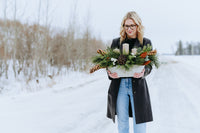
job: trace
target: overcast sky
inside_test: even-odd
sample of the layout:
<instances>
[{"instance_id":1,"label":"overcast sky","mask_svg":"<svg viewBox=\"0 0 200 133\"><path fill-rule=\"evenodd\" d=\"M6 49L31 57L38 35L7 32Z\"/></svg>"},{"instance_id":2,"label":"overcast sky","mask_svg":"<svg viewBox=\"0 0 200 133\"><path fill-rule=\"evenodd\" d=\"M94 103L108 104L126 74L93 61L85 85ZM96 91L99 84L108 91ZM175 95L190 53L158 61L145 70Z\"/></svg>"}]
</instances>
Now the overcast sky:
<instances>
[{"instance_id":1,"label":"overcast sky","mask_svg":"<svg viewBox=\"0 0 200 133\"><path fill-rule=\"evenodd\" d=\"M70 19L73 5L77 2L77 11L76 15L77 19L76 27L82 27L87 24L90 25L91 31L98 37L100 37L104 40L110 41L114 38L119 37L119 31L121 22L124 15L129 11L136 11L141 18L145 27L145 37L151 39L154 48L155 48L161 53L171 53L176 47L176 43L180 40L191 42L200 41L200 16L199 18L200 10L199 6L200 2L199 0L135 0L49 0L50 4L50 12L49 14L52 27L66 28ZM32 22L37 21L38 13L38 0L17 0L17 19L18 19L24 22ZM45 19L45 10L46 0L42 0L40 18L41 18L40 23L42 24ZM5 0L8 2L7 14L11 19L13 12L13 0ZM1 10L0 15L2 19L3 17L4 0L0 0L0 8Z\"/></svg>"}]
</instances>

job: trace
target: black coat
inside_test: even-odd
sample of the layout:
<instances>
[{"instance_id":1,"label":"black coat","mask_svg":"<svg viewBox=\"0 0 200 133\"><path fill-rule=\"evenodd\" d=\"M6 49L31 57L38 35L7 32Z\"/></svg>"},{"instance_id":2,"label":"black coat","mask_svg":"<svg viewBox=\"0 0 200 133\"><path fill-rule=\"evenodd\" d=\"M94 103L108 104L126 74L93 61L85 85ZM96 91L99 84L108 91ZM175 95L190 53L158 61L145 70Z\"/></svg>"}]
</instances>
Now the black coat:
<instances>
[{"instance_id":1,"label":"black coat","mask_svg":"<svg viewBox=\"0 0 200 133\"><path fill-rule=\"evenodd\" d=\"M151 66L145 66L145 72L143 77L141 78L132 78L132 89L134 97L134 104L135 110L136 124L141 123L152 121L153 121L152 111L149 93L147 83L145 77L151 72L152 68ZM111 81L110 86L108 92L107 111L107 117L113 120L114 124L115 122L116 108L116 104L121 78L116 79L112 79L112 78L108 76L108 77ZM120 38L115 38L117 39L113 39L111 46L112 49L117 48L121 49L120 41ZM140 45L138 38L135 42L134 46L141 47L146 46L144 45L150 44L151 46L151 42L149 39L145 38L143 40L143 45ZM132 117L132 110L130 100L129 98L129 117ZM122 44L127 41L125 39L121 44Z\"/></svg>"}]
</instances>

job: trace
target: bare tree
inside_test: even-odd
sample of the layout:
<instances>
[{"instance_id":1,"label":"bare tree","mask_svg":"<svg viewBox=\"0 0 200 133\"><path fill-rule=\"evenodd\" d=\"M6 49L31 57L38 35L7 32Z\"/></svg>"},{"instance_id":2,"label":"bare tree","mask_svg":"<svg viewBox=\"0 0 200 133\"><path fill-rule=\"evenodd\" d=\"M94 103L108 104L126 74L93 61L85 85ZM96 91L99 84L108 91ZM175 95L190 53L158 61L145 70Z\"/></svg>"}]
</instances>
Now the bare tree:
<instances>
[{"instance_id":1,"label":"bare tree","mask_svg":"<svg viewBox=\"0 0 200 133\"><path fill-rule=\"evenodd\" d=\"M65 45L67 46L65 46L66 54L64 55L68 65L70 65L74 63L72 59L74 57L72 53L73 52L72 49L73 45L75 45L75 35L78 33L76 33L78 29L76 26L77 26L77 8L78 0L75 0L71 10L71 14L68 27L67 30L66 41Z\"/></svg>"},{"instance_id":2,"label":"bare tree","mask_svg":"<svg viewBox=\"0 0 200 133\"><path fill-rule=\"evenodd\" d=\"M4 23L3 30L5 34L6 37L5 37L3 45L4 51L3 63L5 66L5 76L7 80L8 78L8 68L9 66L7 56L7 44L6 46L7 42L7 34L8 32L6 27L7 25L7 0L4 0L4 10L3 8L4 16Z\"/></svg>"},{"instance_id":3,"label":"bare tree","mask_svg":"<svg viewBox=\"0 0 200 133\"><path fill-rule=\"evenodd\" d=\"M39 26L40 22L40 18L41 6L41 0L39 0L38 9L38 14L37 23Z\"/></svg>"},{"instance_id":4,"label":"bare tree","mask_svg":"<svg viewBox=\"0 0 200 133\"><path fill-rule=\"evenodd\" d=\"M13 48L13 54L12 58L13 62L13 68L15 79L16 77L16 60L15 55L16 57L16 51L17 37L17 31L16 20L17 8L17 4L16 0L14 0L14 6L13 4L14 8L13 16L14 22L14 42L13 46L14 50Z\"/></svg>"},{"instance_id":5,"label":"bare tree","mask_svg":"<svg viewBox=\"0 0 200 133\"><path fill-rule=\"evenodd\" d=\"M37 48L34 49L34 55L33 60L34 58L33 65L35 72L35 76L38 77L39 75L39 70L38 65L41 59L40 48L41 49L40 43L39 39L40 41L39 37L40 39L40 30L39 32L40 28L39 30L40 26L39 28L40 22L40 18L41 4L41 0L39 0L38 11L37 25L35 29L36 34L35 45ZM38 56L39 54L40 56Z\"/></svg>"}]
</instances>

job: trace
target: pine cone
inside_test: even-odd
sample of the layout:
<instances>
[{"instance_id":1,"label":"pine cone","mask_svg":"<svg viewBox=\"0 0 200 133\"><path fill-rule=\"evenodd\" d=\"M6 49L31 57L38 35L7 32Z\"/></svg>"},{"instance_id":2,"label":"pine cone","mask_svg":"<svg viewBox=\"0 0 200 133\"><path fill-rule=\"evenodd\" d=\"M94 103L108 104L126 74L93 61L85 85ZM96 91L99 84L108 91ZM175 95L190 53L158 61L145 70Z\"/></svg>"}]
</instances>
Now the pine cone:
<instances>
[{"instance_id":1,"label":"pine cone","mask_svg":"<svg viewBox=\"0 0 200 133\"><path fill-rule=\"evenodd\" d=\"M156 55L157 51L155 50L151 51L147 54L150 55Z\"/></svg>"},{"instance_id":2,"label":"pine cone","mask_svg":"<svg viewBox=\"0 0 200 133\"><path fill-rule=\"evenodd\" d=\"M104 67L100 67L99 63L98 65L96 65L92 68L90 69L90 73L92 73Z\"/></svg>"},{"instance_id":3,"label":"pine cone","mask_svg":"<svg viewBox=\"0 0 200 133\"><path fill-rule=\"evenodd\" d=\"M106 53L106 52L100 49L99 50L98 48L97 53L102 55L103 57Z\"/></svg>"},{"instance_id":4,"label":"pine cone","mask_svg":"<svg viewBox=\"0 0 200 133\"><path fill-rule=\"evenodd\" d=\"M120 65L124 65L125 64L127 60L127 56L123 55L120 55L118 58L118 62Z\"/></svg>"}]
</instances>

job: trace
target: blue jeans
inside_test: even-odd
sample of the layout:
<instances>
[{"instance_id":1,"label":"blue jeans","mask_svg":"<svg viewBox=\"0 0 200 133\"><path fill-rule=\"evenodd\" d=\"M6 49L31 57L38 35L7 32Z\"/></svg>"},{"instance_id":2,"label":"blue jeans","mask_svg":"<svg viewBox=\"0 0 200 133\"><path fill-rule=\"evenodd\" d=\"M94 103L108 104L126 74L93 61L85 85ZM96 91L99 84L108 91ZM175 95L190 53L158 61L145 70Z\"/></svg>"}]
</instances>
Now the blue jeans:
<instances>
[{"instance_id":1,"label":"blue jeans","mask_svg":"<svg viewBox=\"0 0 200 133\"><path fill-rule=\"evenodd\" d=\"M144 123L136 124L135 117L134 104L134 100L133 96L134 96L132 92L132 78L121 78L121 81L118 94L117 101L116 109L117 113L118 127L118 132L121 133L129 133L129 96L130 98L132 108L133 122L134 133L146 133L146 123Z\"/></svg>"}]
</instances>

